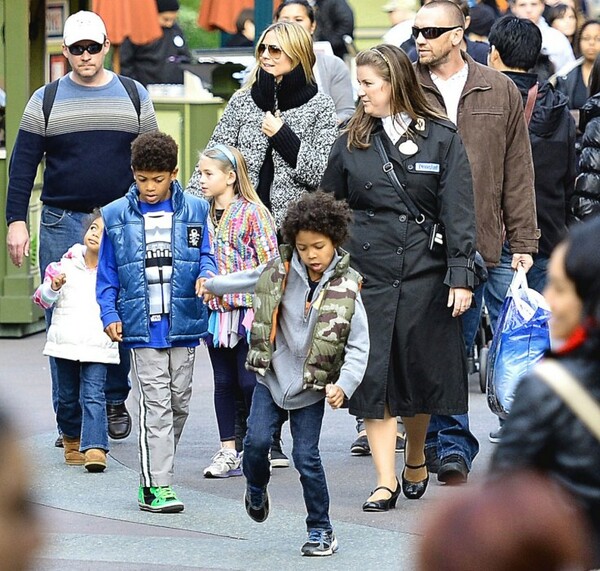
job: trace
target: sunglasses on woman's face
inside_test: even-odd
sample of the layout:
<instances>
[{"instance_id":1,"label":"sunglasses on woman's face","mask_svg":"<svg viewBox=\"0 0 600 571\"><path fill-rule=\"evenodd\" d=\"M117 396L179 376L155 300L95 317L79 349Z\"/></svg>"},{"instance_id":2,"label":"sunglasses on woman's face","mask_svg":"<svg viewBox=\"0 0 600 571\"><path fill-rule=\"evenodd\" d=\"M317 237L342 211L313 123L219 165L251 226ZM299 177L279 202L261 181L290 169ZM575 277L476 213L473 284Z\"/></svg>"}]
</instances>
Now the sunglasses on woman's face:
<instances>
[{"instance_id":1,"label":"sunglasses on woman's face","mask_svg":"<svg viewBox=\"0 0 600 571\"><path fill-rule=\"evenodd\" d=\"M412 35L416 40L421 33L426 40L437 39L442 35L446 33L455 29L459 28L461 26L445 27L427 27L421 28L414 26L412 28Z\"/></svg>"},{"instance_id":2,"label":"sunglasses on woman's face","mask_svg":"<svg viewBox=\"0 0 600 571\"><path fill-rule=\"evenodd\" d=\"M75 56L81 56L86 50L90 55L94 55L99 54L103 47L103 44L97 43L91 43L91 44L84 46L85 45L75 44L67 47L68 51Z\"/></svg>"},{"instance_id":3,"label":"sunglasses on woman's face","mask_svg":"<svg viewBox=\"0 0 600 571\"><path fill-rule=\"evenodd\" d=\"M283 52L279 46L268 44L262 43L258 45L258 53L259 57L263 55L266 50L269 54L269 55L274 61L279 60Z\"/></svg>"}]
</instances>

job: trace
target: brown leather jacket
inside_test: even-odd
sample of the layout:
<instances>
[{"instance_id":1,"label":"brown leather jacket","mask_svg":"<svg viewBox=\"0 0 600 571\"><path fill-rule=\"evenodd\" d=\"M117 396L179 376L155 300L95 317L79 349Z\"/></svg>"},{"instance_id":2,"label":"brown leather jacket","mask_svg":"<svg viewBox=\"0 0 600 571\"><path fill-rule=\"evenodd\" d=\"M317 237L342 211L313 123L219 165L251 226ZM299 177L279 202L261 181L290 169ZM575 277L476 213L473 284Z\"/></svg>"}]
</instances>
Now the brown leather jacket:
<instances>
[{"instance_id":1,"label":"brown leather jacket","mask_svg":"<svg viewBox=\"0 0 600 571\"><path fill-rule=\"evenodd\" d=\"M536 253L540 234L537 225L534 185L534 175L529 136L523 110L522 98L515 84L501 73L477 63L467 53L461 53L468 66L468 77L460 99L458 111L458 130L464 144L472 170L477 228L477 246L487 264L494 265L499 262L504 236L504 229L512 253ZM417 76L429 102L445 113L443 98L431 78L427 67L416 63Z\"/></svg>"}]
</instances>

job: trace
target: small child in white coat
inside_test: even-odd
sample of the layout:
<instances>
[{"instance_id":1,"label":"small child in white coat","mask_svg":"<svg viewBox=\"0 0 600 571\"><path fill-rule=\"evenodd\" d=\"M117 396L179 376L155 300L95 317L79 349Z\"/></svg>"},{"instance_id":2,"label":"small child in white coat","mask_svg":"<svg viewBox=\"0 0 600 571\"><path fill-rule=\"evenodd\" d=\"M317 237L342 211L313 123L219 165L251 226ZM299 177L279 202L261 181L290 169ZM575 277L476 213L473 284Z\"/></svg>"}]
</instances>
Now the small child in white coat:
<instances>
[{"instance_id":1,"label":"small child in white coat","mask_svg":"<svg viewBox=\"0 0 600 571\"><path fill-rule=\"evenodd\" d=\"M95 211L90 217L90 223L83 238L83 243L72 246L60 261L49 264L45 272L44 280L33 296L34 301L44 309L53 308L52 321L48 331L44 354L55 358L56 362L59 390L57 412L57 422L63 437L65 462L69 465L84 465L89 472L102 472L106 467L106 454L109 450L105 394L105 384L107 364L119 363L118 344L114 342L104 333L95 294L98 257L104 226L100 211Z\"/></svg>"}]
</instances>

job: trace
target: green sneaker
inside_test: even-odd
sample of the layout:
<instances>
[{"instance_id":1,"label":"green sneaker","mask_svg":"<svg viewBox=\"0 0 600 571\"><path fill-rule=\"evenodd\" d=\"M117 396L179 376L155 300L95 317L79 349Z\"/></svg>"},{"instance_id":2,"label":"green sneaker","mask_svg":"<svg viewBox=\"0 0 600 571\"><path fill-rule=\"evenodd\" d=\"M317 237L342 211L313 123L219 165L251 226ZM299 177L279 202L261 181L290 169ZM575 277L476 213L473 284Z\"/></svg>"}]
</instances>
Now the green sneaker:
<instances>
[{"instance_id":1,"label":"green sneaker","mask_svg":"<svg viewBox=\"0 0 600 571\"><path fill-rule=\"evenodd\" d=\"M151 487L146 487L140 486L138 496L138 505L141 510L157 513L176 513L184 510L184 505L177 497L171 486Z\"/></svg>"}]
</instances>

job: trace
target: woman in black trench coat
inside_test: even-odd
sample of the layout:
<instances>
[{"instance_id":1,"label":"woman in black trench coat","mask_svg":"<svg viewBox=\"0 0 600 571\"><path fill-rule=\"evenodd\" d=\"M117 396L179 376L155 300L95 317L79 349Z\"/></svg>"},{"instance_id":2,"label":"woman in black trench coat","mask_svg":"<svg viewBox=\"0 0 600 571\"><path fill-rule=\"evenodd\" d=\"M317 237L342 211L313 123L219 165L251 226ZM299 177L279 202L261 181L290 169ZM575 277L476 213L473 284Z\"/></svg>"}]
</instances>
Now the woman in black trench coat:
<instances>
[{"instance_id":1,"label":"woman in black trench coat","mask_svg":"<svg viewBox=\"0 0 600 571\"><path fill-rule=\"evenodd\" d=\"M475 250L475 224L471 176L467 157L454 125L431 108L426 101L409 60L402 50L390 45L382 45L359 53L356 59L360 101L344 132L334 145L322 183L322 188L349 202L354 217L350 240L346 244L353 265L364 277L362 295L369 320L371 352L365 378L350 401L350 413L364 418L378 483L362 509L366 511L385 511L395 506L401 488L408 499L417 499L423 495L428 481L424 452L425 435L431 414L461 414L467 412L467 373L465 352L459 316L471 306L475 276L472 269ZM417 223L383 169L383 161L372 143L375 135L380 136L398 178L428 222L437 221L445 225L445 254L433 254L428 248L428 234ZM403 416L407 439L401 487L395 471L396 418Z\"/></svg>"}]
</instances>

